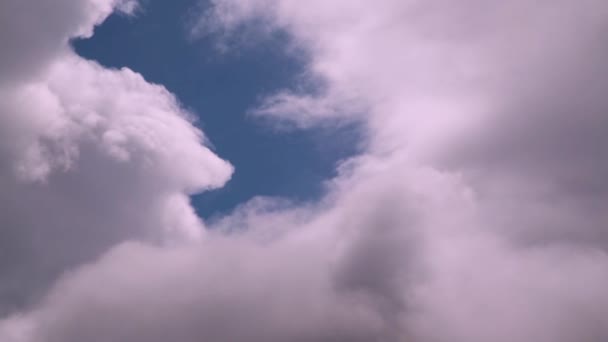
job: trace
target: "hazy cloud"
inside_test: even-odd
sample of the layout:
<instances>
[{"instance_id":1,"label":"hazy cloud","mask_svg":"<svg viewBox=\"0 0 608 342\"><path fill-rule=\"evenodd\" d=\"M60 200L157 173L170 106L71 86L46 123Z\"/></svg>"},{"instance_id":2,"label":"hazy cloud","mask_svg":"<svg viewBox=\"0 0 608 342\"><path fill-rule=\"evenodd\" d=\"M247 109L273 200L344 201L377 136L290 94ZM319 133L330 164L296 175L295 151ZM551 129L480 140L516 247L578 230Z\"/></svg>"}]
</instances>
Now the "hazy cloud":
<instances>
[{"instance_id":1,"label":"hazy cloud","mask_svg":"<svg viewBox=\"0 0 608 342\"><path fill-rule=\"evenodd\" d=\"M47 54L44 71L27 66L3 83L7 95L2 102L2 178L2 228L1 303L11 314L0 322L0 338L12 342L143 341L471 341L600 342L608 339L608 262L606 232L605 154L608 100L603 96L606 47L602 40L608 21L608 6L601 1L461 1L375 1L216 0L202 18L224 35L248 20L260 21L267 28L286 30L311 57L308 73L324 81L324 89L317 94L278 93L256 111L278 120L290 120L308 128L328 120L356 120L366 127L364 152L340 164L337 177L326 182L327 193L319 202L299 207L271 199L256 199L214 222L207 234L188 202L187 193L222 185L230 175L230 166L201 145L203 137L169 93L128 70L107 70L73 55L64 43ZM92 2L85 15L68 14L76 23L62 37L80 35L108 14L114 3ZM41 299L25 309L12 301L33 296Z\"/></svg>"}]
</instances>

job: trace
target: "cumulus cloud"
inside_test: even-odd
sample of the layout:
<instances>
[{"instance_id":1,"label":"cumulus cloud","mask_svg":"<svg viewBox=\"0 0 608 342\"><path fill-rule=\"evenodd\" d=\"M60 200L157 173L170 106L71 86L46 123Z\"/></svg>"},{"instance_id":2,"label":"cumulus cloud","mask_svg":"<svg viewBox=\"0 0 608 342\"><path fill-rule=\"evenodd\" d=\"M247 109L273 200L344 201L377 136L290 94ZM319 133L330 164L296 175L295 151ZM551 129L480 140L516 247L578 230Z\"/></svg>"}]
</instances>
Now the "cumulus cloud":
<instances>
[{"instance_id":1,"label":"cumulus cloud","mask_svg":"<svg viewBox=\"0 0 608 342\"><path fill-rule=\"evenodd\" d=\"M608 5L596 0L522 1L376 1L214 0L200 27L227 34L249 20L290 33L296 45L310 54L309 72L325 85L316 94L277 93L258 108L256 113L311 129L328 120L355 120L366 128L363 154L340 163L337 177L326 182L326 195L316 203L298 206L272 199L257 199L210 224L207 234L188 202L187 193L223 185L231 167L200 144L205 140L170 94L128 70L108 70L74 55L67 47L67 38L85 34L118 3L92 0L84 12L63 12L73 23L53 33L56 48L40 47L47 62L8 68L2 107L1 181L3 186L2 235L1 302L8 314L0 323L0 338L11 342L134 341L468 341L605 341L608 337L608 263L606 231L605 143L608 102L603 95L606 47L601 38L608 22ZM39 35L13 23L11 39Z\"/></svg>"},{"instance_id":2,"label":"cumulus cloud","mask_svg":"<svg viewBox=\"0 0 608 342\"><path fill-rule=\"evenodd\" d=\"M255 113L309 127L334 119L355 120L367 127L368 152L376 154L406 153L419 162L446 171L463 174L484 199L484 204L492 204L493 218L515 219L522 212L533 210L524 220L545 211L548 215L540 220L553 226L538 233L592 241L605 238L602 223L605 217L598 205L607 192L603 179L606 157L603 151L607 103L602 95L606 86L602 62L608 49L600 37L605 30L608 7L600 0L544 2L532 5L524 1L492 2L471 0L457 3L446 1L379 1L372 6L363 1L310 2L305 6L296 1L214 1L211 11L221 20L223 30L229 32L262 13L269 24L292 35L295 44L310 52L309 73L324 81L324 88L317 94L278 93L270 97ZM530 221L512 223L522 228L529 237ZM572 215L578 216L576 225L571 221Z\"/></svg>"},{"instance_id":3,"label":"cumulus cloud","mask_svg":"<svg viewBox=\"0 0 608 342\"><path fill-rule=\"evenodd\" d=\"M184 111L174 97L161 86L149 84L139 75L127 69L109 70L75 55L68 46L68 38L86 35L119 3L111 1L64 1L46 5L37 2L3 1L0 11L8 19L1 22L9 27L2 31L2 43L9 55L0 62L2 84L0 128L2 142L0 149L0 181L3 191L0 211L2 263L1 270L0 309L4 314L38 299L61 273L80 263L93 260L111 246L126 239L141 238L155 241L193 238L201 234L202 225L189 204L188 193L220 186L230 177L231 166L202 145L205 136L191 124L191 115Z\"/></svg>"}]
</instances>

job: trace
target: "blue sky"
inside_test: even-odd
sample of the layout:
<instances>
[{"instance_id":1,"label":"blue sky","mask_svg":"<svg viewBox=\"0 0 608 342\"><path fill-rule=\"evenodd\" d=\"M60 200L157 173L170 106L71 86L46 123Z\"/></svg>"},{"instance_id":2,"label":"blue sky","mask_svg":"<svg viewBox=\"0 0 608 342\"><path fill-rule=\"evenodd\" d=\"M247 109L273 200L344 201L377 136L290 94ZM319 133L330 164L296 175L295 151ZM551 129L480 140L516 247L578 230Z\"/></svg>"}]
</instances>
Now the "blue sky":
<instances>
[{"instance_id":1,"label":"blue sky","mask_svg":"<svg viewBox=\"0 0 608 342\"><path fill-rule=\"evenodd\" d=\"M323 193L323 181L335 176L335 163L357 152L358 131L357 125L324 126L305 130L280 130L263 120L257 119L248 114L263 98L279 90L309 88L300 77L306 68L307 60L305 54L290 53L288 35L278 29L271 34L259 35L248 33L247 39L253 40L227 51L221 51L217 46L220 37L212 35L194 38L190 33L196 15L208 5L196 0L180 0L172 1L148 0L135 15L113 14L101 25L97 27L93 38L73 41L76 52L83 57L97 61L106 67L127 67L142 74L148 81L160 84L176 95L180 102L200 119L198 123L210 140L217 154L235 166L235 172L232 178L223 188L193 196L193 203L200 215L207 218L220 213L225 213L255 196L279 196L298 202L314 200Z\"/></svg>"}]
</instances>

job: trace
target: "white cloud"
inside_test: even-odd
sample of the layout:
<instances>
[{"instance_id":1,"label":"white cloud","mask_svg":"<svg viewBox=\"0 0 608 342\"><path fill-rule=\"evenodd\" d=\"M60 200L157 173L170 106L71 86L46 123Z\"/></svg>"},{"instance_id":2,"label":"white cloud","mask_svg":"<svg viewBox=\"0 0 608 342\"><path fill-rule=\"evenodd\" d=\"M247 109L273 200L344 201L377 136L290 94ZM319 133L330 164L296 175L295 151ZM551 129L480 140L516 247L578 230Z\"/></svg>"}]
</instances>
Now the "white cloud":
<instances>
[{"instance_id":1,"label":"white cloud","mask_svg":"<svg viewBox=\"0 0 608 342\"><path fill-rule=\"evenodd\" d=\"M241 23L260 16L271 26L291 33L294 43L311 54L307 73L323 81L324 87L320 94L298 94L282 92L268 98L256 113L308 127L334 120L357 120L367 129L366 143L369 153L387 156L405 153L423 165L462 174L487 203L489 216L517 219L520 211L536 216L534 222L513 222L524 235L566 235L574 239L606 241L603 224L605 217L597 208L601 198L606 198L606 154L603 150L608 104L604 96L606 72L602 62L608 53L608 47L598 40L607 27L608 7L601 1L543 1L533 5L526 1L492 2L473 0L456 3L449 1L404 1L382 0L371 5L365 1L331 1L252 0L246 1L216 0L212 10L223 29L229 32Z\"/></svg>"},{"instance_id":2,"label":"white cloud","mask_svg":"<svg viewBox=\"0 0 608 342\"><path fill-rule=\"evenodd\" d=\"M200 237L203 225L189 204L188 194L223 185L231 175L232 167L203 145L204 135L191 123L191 115L183 110L175 98L161 86L148 84L142 76L127 69L110 70L76 56L68 45L68 38L90 34L94 25L102 21L118 3L113 1L64 1L48 5L36 2L6 1L0 5L2 15L12 17L1 23L7 26L0 39L10 52L0 63L2 78L0 101L0 161L2 242L3 258L0 275L3 285L0 292L0 312L4 313L31 303L41 296L61 273L83 262L91 261L116 243L130 239L141 239L158 241Z\"/></svg>"},{"instance_id":3,"label":"white cloud","mask_svg":"<svg viewBox=\"0 0 608 342\"><path fill-rule=\"evenodd\" d=\"M338 177L327 182L327 195L316 203L300 207L258 198L212 224L214 229L205 239L181 241L174 236L196 234L202 228L184 192L222 185L231 168L201 145L202 134L190 125L172 95L127 70L107 70L65 51L52 54L44 72L38 71L23 83L6 83L13 96L3 102L3 111L26 114L3 116L0 128L7 143L2 146L1 182L8 202L2 209L2 246L35 273L44 271L25 290L10 283L25 278L12 262L2 263L3 293L47 294L29 310L15 311L0 323L0 337L11 342L219 340L224 341L526 341L545 342L604 341L608 336L607 323L606 187L604 182L606 109L603 57L608 51L599 38L606 27L608 6L600 1L463 1L368 1L216 0L214 12L205 13L219 31L227 32L249 19L264 19L264 25L286 30L311 57L309 72L324 81L327 90L320 95L282 93L269 99L258 113L308 126L328 120L358 120L367 128L364 153L340 164ZM66 269L72 270L55 283L55 275Z\"/></svg>"}]
</instances>

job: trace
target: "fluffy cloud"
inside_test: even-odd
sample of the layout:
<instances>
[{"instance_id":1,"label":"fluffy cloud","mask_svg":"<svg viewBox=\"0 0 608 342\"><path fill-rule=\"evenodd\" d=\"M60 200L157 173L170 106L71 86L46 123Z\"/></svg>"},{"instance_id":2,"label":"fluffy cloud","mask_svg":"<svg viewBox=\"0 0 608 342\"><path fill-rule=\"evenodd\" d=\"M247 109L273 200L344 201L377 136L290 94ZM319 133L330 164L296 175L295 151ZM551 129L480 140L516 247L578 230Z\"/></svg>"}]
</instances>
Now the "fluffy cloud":
<instances>
[{"instance_id":1,"label":"fluffy cloud","mask_svg":"<svg viewBox=\"0 0 608 342\"><path fill-rule=\"evenodd\" d=\"M324 87L318 94L279 93L269 98L255 113L309 127L334 119L358 120L367 128L368 152L379 155L407 153L421 164L463 175L483 198L490 216L512 222L497 222L492 226L503 225L512 233L523 230L521 238L547 238L546 234L586 241L606 241L604 208L600 204L607 194L603 175L606 170L604 146L608 104L603 95L606 84L603 64L608 48L599 38L607 27L608 7L601 1L543 1L531 6L526 0L503 3L472 0L458 3L447 1L378 1L372 6L364 1L307 2L306 7L297 1L252 0L242 1L217 0L212 9L220 28L229 34L242 23L262 16L270 26L291 33L295 44L310 53L309 78L322 79ZM539 216L533 227L530 218Z\"/></svg>"},{"instance_id":2,"label":"fluffy cloud","mask_svg":"<svg viewBox=\"0 0 608 342\"><path fill-rule=\"evenodd\" d=\"M608 101L603 97L606 48L601 39L608 20L608 6L601 1L461 1L375 1L215 0L202 28L227 34L250 19L291 34L296 45L310 54L309 73L324 84L318 94L279 93L269 99L256 113L310 128L329 120L357 120L367 129L364 153L340 164L338 177L327 182L327 195L316 203L298 207L271 199L257 199L211 224L213 232L198 240L202 227L188 203L186 193L223 184L230 172L230 167L201 145L202 138L168 92L127 70L107 70L75 56L65 48L51 56L46 66L19 83L6 83L12 95L3 102L3 111L23 114L3 116L2 179L8 204L2 207L2 250L10 255L2 266L6 303L18 293L45 295L27 310L14 311L0 323L0 338L11 342L144 341L463 341L605 341L608 337L608 263L606 229L605 144ZM70 28L68 37L99 21L108 4ZM55 283L56 275L70 269Z\"/></svg>"},{"instance_id":3,"label":"fluffy cloud","mask_svg":"<svg viewBox=\"0 0 608 342\"><path fill-rule=\"evenodd\" d=\"M192 125L190 115L181 109L176 99L161 86L149 84L139 75L127 69L109 70L75 55L69 48L68 38L86 35L119 4L111 1L65 1L50 5L18 1L4 1L0 12L9 19L1 21L9 27L3 31L2 46L8 46L9 55L0 64L2 75L0 102L0 137L0 183L3 190L0 210L2 263L0 270L0 311L5 313L30 303L40 297L59 274L80 263L92 260L114 244L133 238L160 241L195 237L201 234L202 225L190 206L187 195L192 192L220 186L230 177L231 166L202 145L205 136Z\"/></svg>"}]
</instances>

